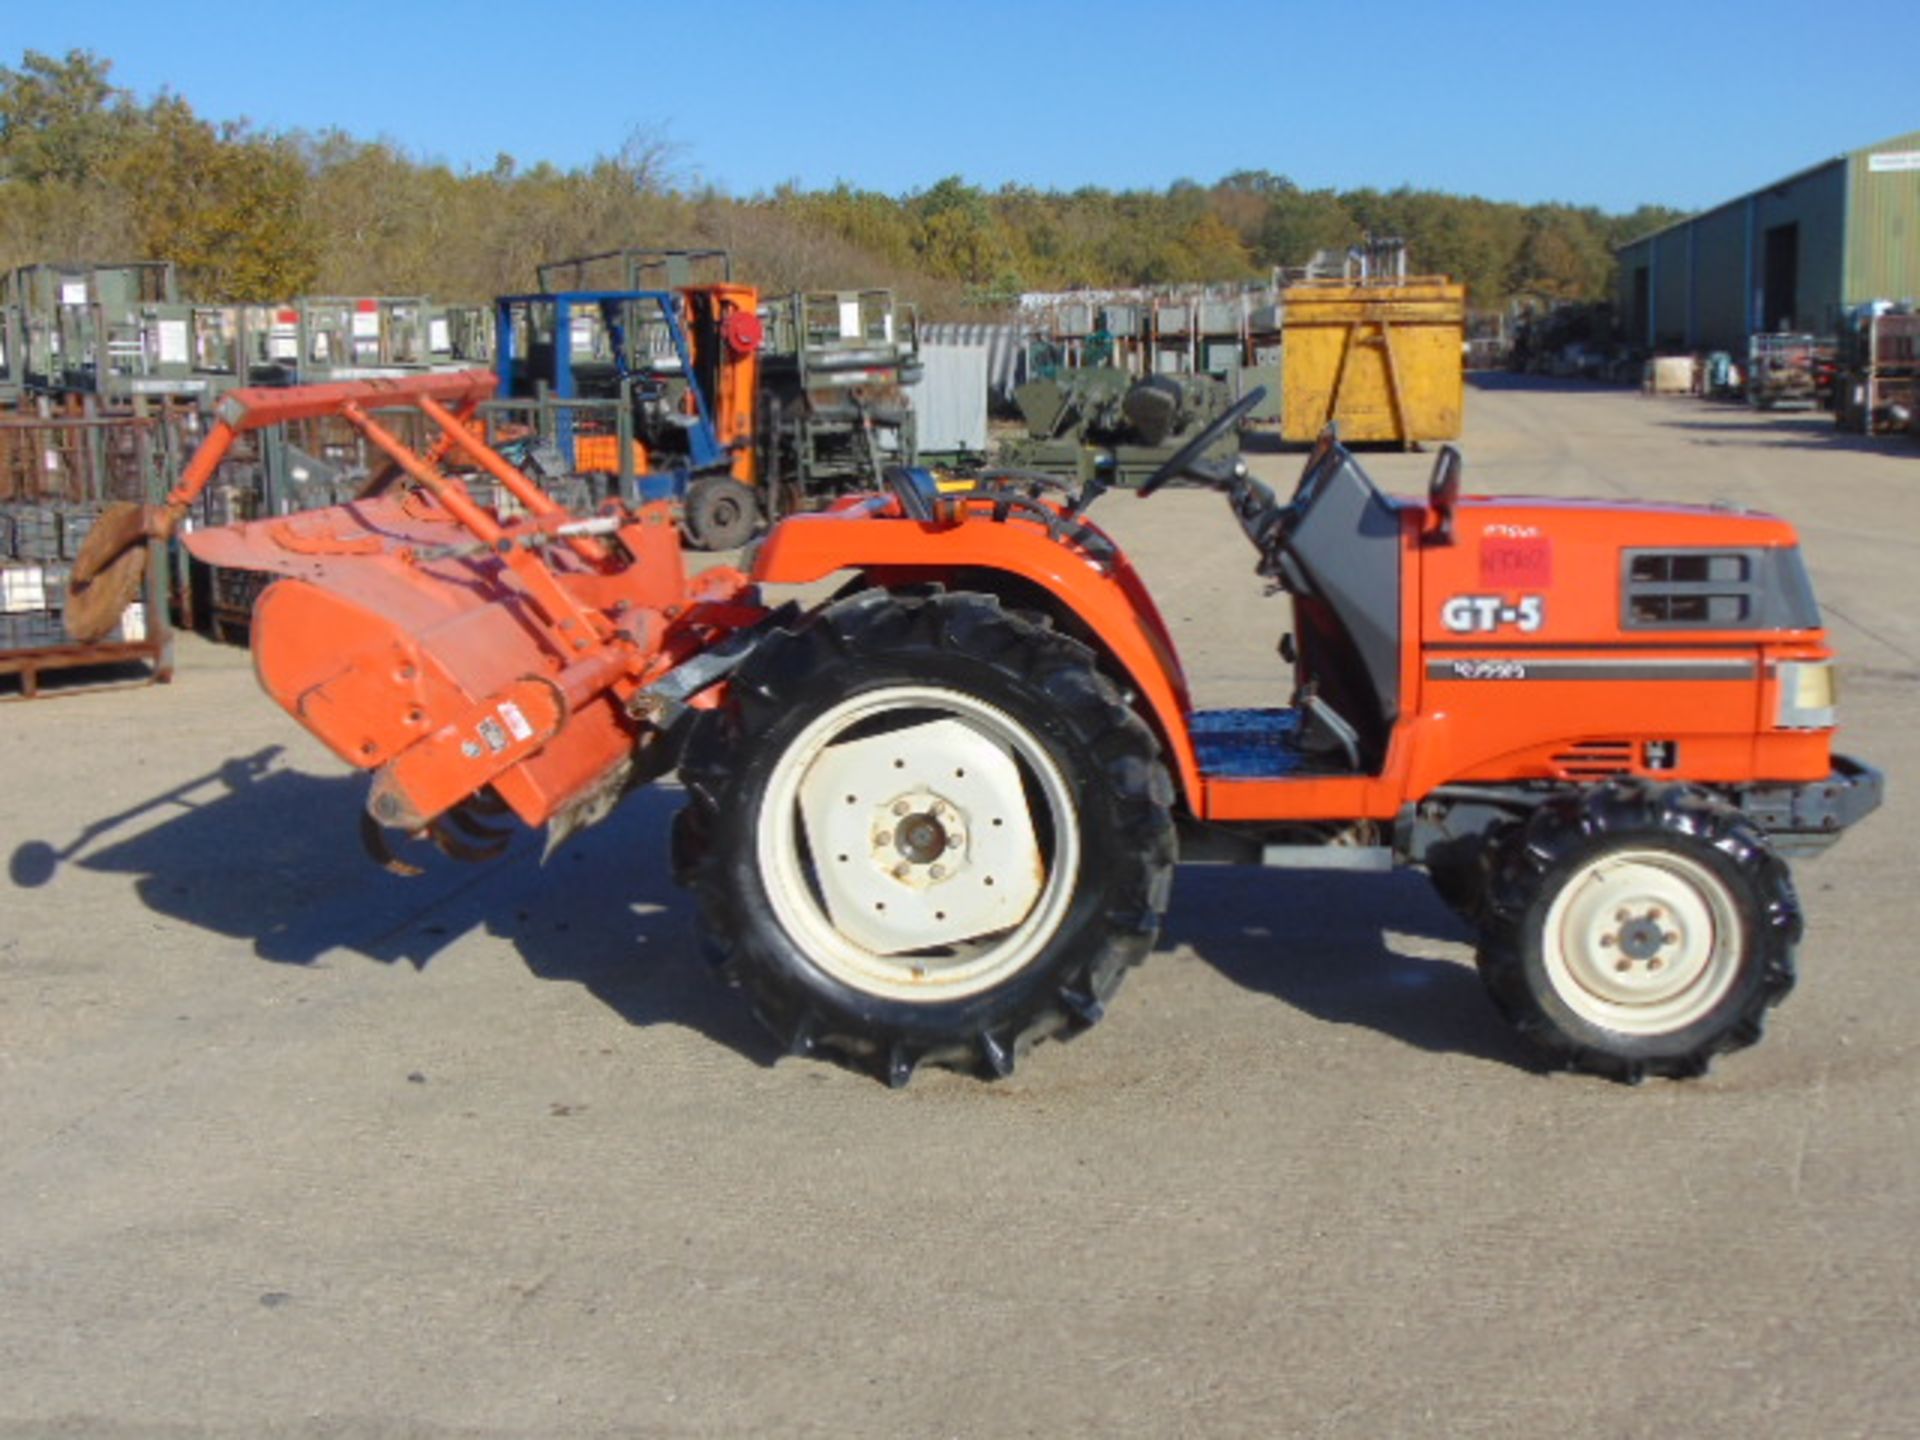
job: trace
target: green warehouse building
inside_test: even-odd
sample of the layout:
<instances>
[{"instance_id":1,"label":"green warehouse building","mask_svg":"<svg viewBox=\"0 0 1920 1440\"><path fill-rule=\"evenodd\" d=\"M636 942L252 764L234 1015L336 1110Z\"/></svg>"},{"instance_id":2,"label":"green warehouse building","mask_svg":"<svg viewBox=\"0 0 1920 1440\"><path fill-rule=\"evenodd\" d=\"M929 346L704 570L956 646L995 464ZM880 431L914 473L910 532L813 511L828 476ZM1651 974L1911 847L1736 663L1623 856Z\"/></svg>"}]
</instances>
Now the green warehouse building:
<instances>
[{"instance_id":1,"label":"green warehouse building","mask_svg":"<svg viewBox=\"0 0 1920 1440\"><path fill-rule=\"evenodd\" d=\"M1833 335L1846 308L1872 300L1920 300L1920 130L1843 154L1619 247L1616 303L1627 341L1656 349L1723 350L1743 355L1751 332L1783 330Z\"/></svg>"}]
</instances>

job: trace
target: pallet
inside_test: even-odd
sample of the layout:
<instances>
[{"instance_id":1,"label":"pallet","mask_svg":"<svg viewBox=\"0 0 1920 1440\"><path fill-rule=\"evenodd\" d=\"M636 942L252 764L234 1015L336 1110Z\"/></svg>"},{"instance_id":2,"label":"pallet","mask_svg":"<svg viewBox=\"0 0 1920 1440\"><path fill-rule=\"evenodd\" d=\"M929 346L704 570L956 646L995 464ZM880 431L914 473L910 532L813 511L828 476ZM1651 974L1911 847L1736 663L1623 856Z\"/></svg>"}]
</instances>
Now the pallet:
<instances>
[{"instance_id":1,"label":"pallet","mask_svg":"<svg viewBox=\"0 0 1920 1440\"><path fill-rule=\"evenodd\" d=\"M148 562L141 589L145 630L140 640L113 639L89 644L70 642L0 650L0 677L19 676L22 700L40 698L40 677L49 672L96 669L133 664L150 666L147 677L131 681L117 676L57 693L72 693L91 688L120 688L132 684L170 684L174 668L172 634L166 612L167 571L164 541L148 541Z\"/></svg>"},{"instance_id":2,"label":"pallet","mask_svg":"<svg viewBox=\"0 0 1920 1440\"><path fill-rule=\"evenodd\" d=\"M0 652L0 677L17 675L20 679L22 699L40 698L39 678L48 671L94 669L136 663L149 664L151 673L141 681L109 680L103 685L162 684L171 682L173 667L170 642L165 637L144 641L86 645L72 644Z\"/></svg>"}]
</instances>

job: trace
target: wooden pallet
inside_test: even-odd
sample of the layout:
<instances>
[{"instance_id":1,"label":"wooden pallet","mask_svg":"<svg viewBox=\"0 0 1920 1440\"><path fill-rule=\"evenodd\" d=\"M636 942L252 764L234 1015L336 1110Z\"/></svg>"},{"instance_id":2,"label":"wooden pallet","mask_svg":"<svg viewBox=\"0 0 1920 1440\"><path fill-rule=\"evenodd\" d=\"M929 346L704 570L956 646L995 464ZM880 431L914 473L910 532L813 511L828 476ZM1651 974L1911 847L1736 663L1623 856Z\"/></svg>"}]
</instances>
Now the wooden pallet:
<instances>
[{"instance_id":1,"label":"wooden pallet","mask_svg":"<svg viewBox=\"0 0 1920 1440\"><path fill-rule=\"evenodd\" d=\"M164 636L145 641L85 645L71 644L0 652L0 677L12 675L20 677L21 699L40 698L40 676L50 671L94 669L138 663L151 667L145 680L130 682L117 677L105 683L119 685L134 683L170 683L173 670L170 641Z\"/></svg>"},{"instance_id":2,"label":"wooden pallet","mask_svg":"<svg viewBox=\"0 0 1920 1440\"><path fill-rule=\"evenodd\" d=\"M100 682L97 689L135 684L169 684L173 674L173 645L166 604L168 586L164 543L148 541L148 562L142 584L146 630L144 639L137 641L114 641L89 644L69 643L0 651L0 677L18 675L23 699L40 698L40 677L49 672L96 669L142 663L150 668L147 676L134 682L115 675Z\"/></svg>"}]
</instances>

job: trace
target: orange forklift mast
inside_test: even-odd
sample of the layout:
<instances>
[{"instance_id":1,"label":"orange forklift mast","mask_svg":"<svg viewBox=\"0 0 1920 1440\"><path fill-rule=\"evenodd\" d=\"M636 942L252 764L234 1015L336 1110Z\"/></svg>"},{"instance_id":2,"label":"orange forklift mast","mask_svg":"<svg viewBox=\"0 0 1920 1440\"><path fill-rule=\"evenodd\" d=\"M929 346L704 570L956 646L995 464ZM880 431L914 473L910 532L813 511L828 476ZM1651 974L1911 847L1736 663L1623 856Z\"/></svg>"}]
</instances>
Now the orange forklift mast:
<instances>
[{"instance_id":1,"label":"orange forklift mast","mask_svg":"<svg viewBox=\"0 0 1920 1440\"><path fill-rule=\"evenodd\" d=\"M721 446L730 453L732 477L751 487L759 481L755 430L763 327L758 312L759 299L756 287L733 283L717 283L683 288L683 325L688 336L698 388L709 400L714 428Z\"/></svg>"}]
</instances>

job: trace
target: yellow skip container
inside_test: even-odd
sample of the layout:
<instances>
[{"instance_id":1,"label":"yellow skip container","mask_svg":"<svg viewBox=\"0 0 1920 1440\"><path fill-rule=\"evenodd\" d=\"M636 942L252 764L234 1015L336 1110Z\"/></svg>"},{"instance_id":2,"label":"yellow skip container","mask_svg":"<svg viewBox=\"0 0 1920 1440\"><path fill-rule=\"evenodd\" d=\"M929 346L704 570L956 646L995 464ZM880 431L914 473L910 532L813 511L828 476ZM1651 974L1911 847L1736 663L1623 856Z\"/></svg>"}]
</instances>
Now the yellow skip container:
<instances>
[{"instance_id":1,"label":"yellow skip container","mask_svg":"<svg viewBox=\"0 0 1920 1440\"><path fill-rule=\"evenodd\" d=\"M1329 420L1337 421L1343 442L1412 442L1456 439L1461 433L1464 387L1465 287L1440 277L1417 277L1392 283L1306 282L1284 290L1282 437L1288 441L1312 442Z\"/></svg>"}]
</instances>

